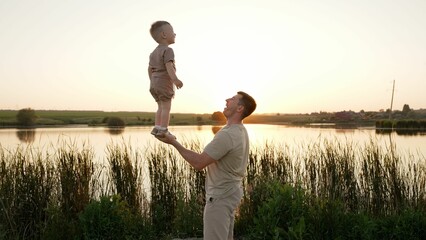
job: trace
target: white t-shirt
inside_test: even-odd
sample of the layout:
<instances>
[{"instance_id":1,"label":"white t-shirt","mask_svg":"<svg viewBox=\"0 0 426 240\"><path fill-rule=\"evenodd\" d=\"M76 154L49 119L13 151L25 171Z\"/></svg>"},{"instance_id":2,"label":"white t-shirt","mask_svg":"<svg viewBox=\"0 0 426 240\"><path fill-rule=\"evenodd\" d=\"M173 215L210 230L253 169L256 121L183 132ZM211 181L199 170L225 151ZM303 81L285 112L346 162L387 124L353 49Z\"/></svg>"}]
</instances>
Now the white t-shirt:
<instances>
[{"instance_id":1,"label":"white t-shirt","mask_svg":"<svg viewBox=\"0 0 426 240\"><path fill-rule=\"evenodd\" d=\"M249 154L249 140L247 131L243 124L234 124L230 125L227 125L217 132L213 140L205 147L204 152L206 153L212 158L217 161L207 166L205 189L207 199L211 198L222 198L234 193L237 189L241 187L242 181L246 174Z\"/></svg>"}]
</instances>

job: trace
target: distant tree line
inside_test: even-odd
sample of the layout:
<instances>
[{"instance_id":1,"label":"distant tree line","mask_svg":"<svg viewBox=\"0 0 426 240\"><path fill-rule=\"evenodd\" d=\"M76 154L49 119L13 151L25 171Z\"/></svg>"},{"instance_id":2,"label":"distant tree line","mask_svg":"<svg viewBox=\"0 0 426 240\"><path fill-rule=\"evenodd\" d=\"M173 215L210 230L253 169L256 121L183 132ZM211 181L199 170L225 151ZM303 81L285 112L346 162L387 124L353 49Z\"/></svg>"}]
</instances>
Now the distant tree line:
<instances>
[{"instance_id":1,"label":"distant tree line","mask_svg":"<svg viewBox=\"0 0 426 240\"><path fill-rule=\"evenodd\" d=\"M376 128L398 129L405 129L422 130L426 130L426 121L420 120L399 120L395 121L389 120L382 120L376 122Z\"/></svg>"},{"instance_id":2,"label":"distant tree line","mask_svg":"<svg viewBox=\"0 0 426 240\"><path fill-rule=\"evenodd\" d=\"M413 110L408 104L404 104L401 110L392 110L366 111L362 110L358 112L353 111L325 112L324 111L302 114L253 114L243 121L246 123L294 124L327 123L346 124L376 126L382 128L424 128L422 121L426 121L426 109ZM36 125L55 125L78 124L87 124L92 126L96 126L100 125L114 127L120 127L136 125L152 125L155 113L119 112L108 112L96 111L88 114L84 111L72 111L72 113L65 111L41 111L37 114L35 110L30 108L25 108L18 111L15 116L8 113L1 115L4 111L0 111L0 126L16 126L25 128L32 127ZM226 123L226 119L221 111L216 111L211 114L175 114L171 116L171 125L187 125L196 124L201 125L206 124L221 125Z\"/></svg>"}]
</instances>

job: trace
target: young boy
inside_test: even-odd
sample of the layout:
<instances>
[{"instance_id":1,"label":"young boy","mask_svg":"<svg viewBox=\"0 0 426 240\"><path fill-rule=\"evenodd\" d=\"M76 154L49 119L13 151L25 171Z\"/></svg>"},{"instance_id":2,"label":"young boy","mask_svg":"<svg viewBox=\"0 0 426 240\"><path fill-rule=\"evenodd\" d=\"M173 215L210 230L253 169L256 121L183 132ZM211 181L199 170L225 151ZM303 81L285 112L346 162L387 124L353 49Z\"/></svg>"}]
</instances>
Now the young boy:
<instances>
[{"instance_id":1,"label":"young boy","mask_svg":"<svg viewBox=\"0 0 426 240\"><path fill-rule=\"evenodd\" d=\"M158 104L158 108L155 117L155 126L150 133L157 137L163 137L167 134L171 135L168 128L170 117L171 103L175 93L174 86L176 86L179 90L184 84L177 78L176 73L174 54L173 49L169 47L169 45L175 43L175 34L171 25L165 21L156 21L151 26L150 33L154 40L159 44L150 55L149 62L148 73L150 80L150 93Z\"/></svg>"}]
</instances>

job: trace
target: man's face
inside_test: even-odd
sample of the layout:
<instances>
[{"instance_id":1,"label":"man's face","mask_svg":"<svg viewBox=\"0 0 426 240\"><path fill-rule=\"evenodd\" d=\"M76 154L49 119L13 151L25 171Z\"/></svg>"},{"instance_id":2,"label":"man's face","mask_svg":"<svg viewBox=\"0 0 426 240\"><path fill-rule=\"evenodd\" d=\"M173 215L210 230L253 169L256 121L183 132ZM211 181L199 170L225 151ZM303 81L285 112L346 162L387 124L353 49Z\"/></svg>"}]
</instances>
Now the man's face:
<instances>
[{"instance_id":1,"label":"man's face","mask_svg":"<svg viewBox=\"0 0 426 240\"><path fill-rule=\"evenodd\" d=\"M238 94L234 96L230 98L226 99L226 106L223 111L224 115L227 117L228 117L237 112L238 108L242 106L238 104L242 96Z\"/></svg>"}]
</instances>

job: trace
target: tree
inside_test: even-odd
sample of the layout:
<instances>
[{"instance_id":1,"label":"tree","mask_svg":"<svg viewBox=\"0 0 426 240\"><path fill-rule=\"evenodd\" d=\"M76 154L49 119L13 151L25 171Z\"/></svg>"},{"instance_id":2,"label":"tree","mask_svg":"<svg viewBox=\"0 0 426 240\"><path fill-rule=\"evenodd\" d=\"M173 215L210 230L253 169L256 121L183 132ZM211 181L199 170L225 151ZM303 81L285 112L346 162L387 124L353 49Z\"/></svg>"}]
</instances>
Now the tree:
<instances>
[{"instance_id":1,"label":"tree","mask_svg":"<svg viewBox=\"0 0 426 240\"><path fill-rule=\"evenodd\" d=\"M219 111L217 111L213 113L211 117L211 118L213 121L221 123L226 122L226 119L223 113Z\"/></svg>"},{"instance_id":2,"label":"tree","mask_svg":"<svg viewBox=\"0 0 426 240\"><path fill-rule=\"evenodd\" d=\"M124 120L118 117L109 117L107 120L107 126L110 127L124 127L125 125L125 124Z\"/></svg>"},{"instance_id":3,"label":"tree","mask_svg":"<svg viewBox=\"0 0 426 240\"><path fill-rule=\"evenodd\" d=\"M408 114L411 110L408 104L404 104L402 111L403 115L407 116Z\"/></svg>"},{"instance_id":4,"label":"tree","mask_svg":"<svg viewBox=\"0 0 426 240\"><path fill-rule=\"evenodd\" d=\"M19 110L16 116L17 121L19 125L24 126L30 126L34 125L37 118L38 118L34 110L30 108L26 108Z\"/></svg>"}]
</instances>

